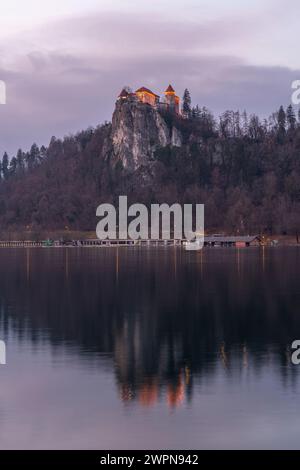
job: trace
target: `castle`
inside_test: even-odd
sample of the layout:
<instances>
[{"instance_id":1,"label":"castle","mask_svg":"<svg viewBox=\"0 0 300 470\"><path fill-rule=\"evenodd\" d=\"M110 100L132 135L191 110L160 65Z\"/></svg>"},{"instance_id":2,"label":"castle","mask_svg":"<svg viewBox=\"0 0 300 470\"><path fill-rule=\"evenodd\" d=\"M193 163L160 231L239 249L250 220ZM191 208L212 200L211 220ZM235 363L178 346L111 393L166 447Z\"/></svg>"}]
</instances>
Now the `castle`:
<instances>
[{"instance_id":1,"label":"castle","mask_svg":"<svg viewBox=\"0 0 300 470\"><path fill-rule=\"evenodd\" d=\"M138 101L156 108L165 109L169 110L178 114L180 113L180 106L179 108L180 101L179 97L176 95L175 91L170 84L164 93L165 96L163 101L160 101L160 96L156 94L146 87L142 87L138 89L134 92L129 91L125 88L123 89L118 97L118 101L128 101L126 100L134 101Z\"/></svg>"}]
</instances>

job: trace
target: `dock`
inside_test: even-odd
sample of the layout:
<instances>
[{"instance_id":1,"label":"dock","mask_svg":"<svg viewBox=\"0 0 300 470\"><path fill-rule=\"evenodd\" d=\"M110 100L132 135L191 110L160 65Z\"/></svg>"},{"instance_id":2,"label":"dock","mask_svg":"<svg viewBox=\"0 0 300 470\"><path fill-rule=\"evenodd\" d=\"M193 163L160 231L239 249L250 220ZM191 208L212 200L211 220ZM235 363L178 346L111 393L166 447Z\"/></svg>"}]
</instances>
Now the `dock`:
<instances>
[{"instance_id":1,"label":"dock","mask_svg":"<svg viewBox=\"0 0 300 470\"><path fill-rule=\"evenodd\" d=\"M49 240L32 241L34 240L18 240L0 241L0 248L28 248L51 247L59 248L60 247L115 247L150 246L184 246L188 243L186 239L156 240L149 239L145 240L120 239L110 240L91 239L73 240ZM229 236L213 235L213 236L204 236L204 247L208 248L219 247L231 247L240 248L252 246L260 246L261 242L260 237L256 235L252 236Z\"/></svg>"}]
</instances>

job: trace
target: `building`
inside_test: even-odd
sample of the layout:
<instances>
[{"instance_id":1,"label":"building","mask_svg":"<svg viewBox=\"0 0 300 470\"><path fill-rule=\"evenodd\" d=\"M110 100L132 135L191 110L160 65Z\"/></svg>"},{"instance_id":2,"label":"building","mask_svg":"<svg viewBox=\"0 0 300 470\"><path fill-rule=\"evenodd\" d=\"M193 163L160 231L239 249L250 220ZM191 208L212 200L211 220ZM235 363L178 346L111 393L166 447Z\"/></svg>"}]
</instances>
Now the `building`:
<instances>
[{"instance_id":1,"label":"building","mask_svg":"<svg viewBox=\"0 0 300 470\"><path fill-rule=\"evenodd\" d=\"M162 109L166 109L178 114L180 113L180 98L176 95L175 91L170 84L164 93L165 96L163 101L160 100L160 96L156 94L151 90L143 86L134 92L127 91L129 89L124 88L119 95L117 101L136 101L144 103L149 105L155 108Z\"/></svg>"},{"instance_id":2,"label":"building","mask_svg":"<svg viewBox=\"0 0 300 470\"><path fill-rule=\"evenodd\" d=\"M149 89L145 87L142 87L137 90L136 90L135 94L137 98L140 102L150 104L150 105L156 107L154 106L158 105L160 97L154 93Z\"/></svg>"},{"instance_id":3,"label":"building","mask_svg":"<svg viewBox=\"0 0 300 470\"><path fill-rule=\"evenodd\" d=\"M171 85L169 85L165 92L165 102L170 110L172 110L178 114L179 114L179 105L180 101L179 97L175 94L175 91Z\"/></svg>"},{"instance_id":4,"label":"building","mask_svg":"<svg viewBox=\"0 0 300 470\"><path fill-rule=\"evenodd\" d=\"M128 99L128 98L130 95L130 93L124 88L121 92L118 97L118 100L124 100Z\"/></svg>"},{"instance_id":5,"label":"building","mask_svg":"<svg viewBox=\"0 0 300 470\"><path fill-rule=\"evenodd\" d=\"M215 235L210 236L204 236L204 246L211 247L225 246L230 247L230 246L240 248L252 246L259 246L261 243L260 237L256 235L250 236L231 236Z\"/></svg>"}]
</instances>

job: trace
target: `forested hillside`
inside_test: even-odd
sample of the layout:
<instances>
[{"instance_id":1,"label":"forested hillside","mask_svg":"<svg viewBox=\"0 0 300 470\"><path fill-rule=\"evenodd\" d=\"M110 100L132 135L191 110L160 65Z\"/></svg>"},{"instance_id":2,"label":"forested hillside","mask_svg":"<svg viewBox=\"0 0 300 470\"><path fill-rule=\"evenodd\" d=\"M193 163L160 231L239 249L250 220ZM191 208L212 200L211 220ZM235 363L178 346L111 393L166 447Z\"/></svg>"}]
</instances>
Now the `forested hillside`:
<instances>
[{"instance_id":1,"label":"forested hillside","mask_svg":"<svg viewBox=\"0 0 300 470\"><path fill-rule=\"evenodd\" d=\"M3 155L1 166L0 199L0 222L2 229L59 229L94 230L96 225L95 210L100 203L117 201L118 195L127 194L131 202L180 202L205 203L206 229L213 231L237 232L241 233L294 234L300 230L300 124L291 105L286 110L282 107L267 120L261 121L257 116L228 111L216 120L206 108L197 107L185 110L185 118L166 113L162 116L170 129L175 125L182 135L182 145L178 147L168 146L158 147L148 165L142 165L135 171L126 171L117 156L112 154L111 123L73 135L60 140L53 137L48 147L39 148L35 143L28 152L18 151L16 156Z\"/></svg>"}]
</instances>

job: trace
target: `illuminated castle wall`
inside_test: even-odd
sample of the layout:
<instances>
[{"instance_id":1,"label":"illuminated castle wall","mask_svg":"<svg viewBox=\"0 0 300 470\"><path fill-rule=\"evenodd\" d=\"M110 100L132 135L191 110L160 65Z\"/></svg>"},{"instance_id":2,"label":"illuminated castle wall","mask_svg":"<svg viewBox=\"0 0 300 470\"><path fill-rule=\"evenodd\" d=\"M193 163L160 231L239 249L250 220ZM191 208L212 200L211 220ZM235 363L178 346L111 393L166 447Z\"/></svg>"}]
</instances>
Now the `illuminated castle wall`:
<instances>
[{"instance_id":1,"label":"illuminated castle wall","mask_svg":"<svg viewBox=\"0 0 300 470\"><path fill-rule=\"evenodd\" d=\"M164 93L165 96L164 101L160 101L160 96L156 94L146 87L142 87L137 90L133 93L129 91L124 88L118 97L118 100L138 100L138 101L158 108L167 109L176 113L179 114L180 110L180 98L176 95L175 91L170 84Z\"/></svg>"}]
</instances>

